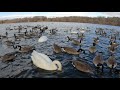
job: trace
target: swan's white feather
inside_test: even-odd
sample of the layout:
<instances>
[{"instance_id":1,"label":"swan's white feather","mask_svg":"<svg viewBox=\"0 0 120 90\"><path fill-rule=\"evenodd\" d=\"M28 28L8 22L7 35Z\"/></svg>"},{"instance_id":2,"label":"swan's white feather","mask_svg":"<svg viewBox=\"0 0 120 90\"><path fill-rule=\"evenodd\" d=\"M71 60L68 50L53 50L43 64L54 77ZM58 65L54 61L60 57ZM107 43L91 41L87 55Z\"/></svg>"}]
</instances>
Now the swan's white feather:
<instances>
[{"instance_id":1,"label":"swan's white feather","mask_svg":"<svg viewBox=\"0 0 120 90\"><path fill-rule=\"evenodd\" d=\"M38 42L44 42L48 40L49 39L45 36L41 36L38 40Z\"/></svg>"},{"instance_id":2,"label":"swan's white feather","mask_svg":"<svg viewBox=\"0 0 120 90\"><path fill-rule=\"evenodd\" d=\"M32 54L33 55L38 57L36 58L43 58L46 62L51 63L52 63L52 61L47 55L40 53L39 53L34 50Z\"/></svg>"},{"instance_id":3,"label":"swan's white feather","mask_svg":"<svg viewBox=\"0 0 120 90\"><path fill-rule=\"evenodd\" d=\"M40 68L47 70L56 70L57 67L53 64L52 65L52 61L47 55L40 53L39 53L34 50L31 57L34 65L35 65Z\"/></svg>"}]
</instances>

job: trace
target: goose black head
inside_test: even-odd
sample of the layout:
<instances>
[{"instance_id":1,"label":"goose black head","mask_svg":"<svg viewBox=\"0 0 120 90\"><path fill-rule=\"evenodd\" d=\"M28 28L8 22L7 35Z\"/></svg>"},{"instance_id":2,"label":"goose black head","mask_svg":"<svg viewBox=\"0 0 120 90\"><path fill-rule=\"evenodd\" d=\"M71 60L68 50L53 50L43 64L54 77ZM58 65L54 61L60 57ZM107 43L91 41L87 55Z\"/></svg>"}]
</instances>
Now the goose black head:
<instances>
[{"instance_id":1,"label":"goose black head","mask_svg":"<svg viewBox=\"0 0 120 90\"><path fill-rule=\"evenodd\" d=\"M93 43L93 47L94 46L97 44Z\"/></svg>"}]
</instances>

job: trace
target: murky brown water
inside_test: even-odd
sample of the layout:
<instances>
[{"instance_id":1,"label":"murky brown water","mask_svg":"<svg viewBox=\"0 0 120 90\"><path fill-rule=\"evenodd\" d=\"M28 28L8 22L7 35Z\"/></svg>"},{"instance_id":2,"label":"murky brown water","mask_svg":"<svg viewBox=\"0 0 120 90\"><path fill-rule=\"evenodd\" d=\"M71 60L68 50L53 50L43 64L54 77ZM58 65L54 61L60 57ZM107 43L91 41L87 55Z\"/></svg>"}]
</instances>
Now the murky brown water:
<instances>
[{"instance_id":1,"label":"murky brown water","mask_svg":"<svg viewBox=\"0 0 120 90\"><path fill-rule=\"evenodd\" d=\"M70 36L76 39L78 39L76 34L71 34L70 32L70 28L73 27L71 31L75 31L80 32L76 29L79 28L84 28L89 27L90 32L85 32L85 37L84 39L82 48L86 49L87 50L92 43L93 37L96 37L97 35L95 33L96 28L105 28L109 29L107 30L106 31L109 36L111 34L116 30L120 32L120 27L118 26L103 25L95 24L76 23L56 22L38 22L36 23L26 23L8 24L1 24L0 27L0 33L1 35L5 35L6 29L6 27L10 26L12 28L15 26L21 25L24 26L28 25L32 26L41 25L48 26L49 29L45 31L44 35L48 37L48 41L47 42L39 43L37 45L38 39L38 38L25 39L21 39L20 43L19 41L18 41L20 45L33 45L36 47L36 51L43 53L49 56L52 60L59 59L61 62L63 66L63 71L61 72L57 72L53 71L53 72L40 69L33 65L31 58L31 53L25 54L18 54L16 58L13 62L3 63L5 62L0 61L0 78L43 78L119 78L120 76L119 74L113 74L109 73L109 68L106 67L108 66L105 66L103 74L96 74L91 76L91 75L84 73L81 72L75 69L70 62L66 62L66 60L79 59L79 57L75 55L70 55L62 53L63 54L57 54L53 53L53 43L55 43L61 46L68 46L72 47L76 49L79 49L79 47L74 45L70 42L67 42L67 36ZM106 47L109 45L109 39L104 37L100 37L100 41L98 47L97 45L98 50L104 52L103 57L106 60L110 55ZM1 44L0 42L0 56L1 56L7 53L14 52L16 51L10 46L9 48L8 46L4 44L4 39ZM88 52L85 53L87 54L82 54L78 55L82 58L88 59L86 61L94 67L92 61L95 55ZM119 46L115 54L118 64L117 68L120 68L120 48ZM8 36L12 38L8 38L12 40L14 39L13 35L15 34L13 33L18 33L18 30L11 30L13 31L8 31ZM53 28L57 28L57 33L53 35L49 34L49 30ZM31 27L30 27L26 30L31 30ZM22 33L26 31L23 28ZM120 43L120 42L117 38L117 42ZM113 31L109 30L111 29L115 29Z\"/></svg>"}]
</instances>

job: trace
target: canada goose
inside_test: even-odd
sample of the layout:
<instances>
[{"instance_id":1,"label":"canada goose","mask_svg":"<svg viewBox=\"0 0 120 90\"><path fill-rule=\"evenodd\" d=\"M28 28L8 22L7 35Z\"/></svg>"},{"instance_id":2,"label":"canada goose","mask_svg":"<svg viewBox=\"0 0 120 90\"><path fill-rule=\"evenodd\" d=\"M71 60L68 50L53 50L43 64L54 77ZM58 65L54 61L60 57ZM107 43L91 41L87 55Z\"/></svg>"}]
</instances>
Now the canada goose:
<instances>
[{"instance_id":1,"label":"canada goose","mask_svg":"<svg viewBox=\"0 0 120 90\"><path fill-rule=\"evenodd\" d=\"M3 36L4 35L0 36L3 38L1 39L9 38L7 36Z\"/></svg>"},{"instance_id":2,"label":"canada goose","mask_svg":"<svg viewBox=\"0 0 120 90\"><path fill-rule=\"evenodd\" d=\"M82 42L81 38L80 41L74 40L72 40L73 44L77 45L81 45L81 40Z\"/></svg>"},{"instance_id":3,"label":"canada goose","mask_svg":"<svg viewBox=\"0 0 120 90\"><path fill-rule=\"evenodd\" d=\"M107 33L105 31L101 34L106 37Z\"/></svg>"},{"instance_id":4,"label":"canada goose","mask_svg":"<svg viewBox=\"0 0 120 90\"><path fill-rule=\"evenodd\" d=\"M116 48L119 46L118 42L117 44L115 40L113 43L112 41L110 45Z\"/></svg>"},{"instance_id":5,"label":"canada goose","mask_svg":"<svg viewBox=\"0 0 120 90\"><path fill-rule=\"evenodd\" d=\"M36 36L37 32L30 32L29 35L34 36Z\"/></svg>"},{"instance_id":6,"label":"canada goose","mask_svg":"<svg viewBox=\"0 0 120 90\"><path fill-rule=\"evenodd\" d=\"M34 50L36 49L32 46L25 46L23 47L19 45L18 44L17 49L19 46L19 52L24 53L26 53Z\"/></svg>"},{"instance_id":7,"label":"canada goose","mask_svg":"<svg viewBox=\"0 0 120 90\"><path fill-rule=\"evenodd\" d=\"M24 32L25 34L24 38L27 39L29 39L33 37L29 34L26 33L28 32Z\"/></svg>"},{"instance_id":8,"label":"canada goose","mask_svg":"<svg viewBox=\"0 0 120 90\"><path fill-rule=\"evenodd\" d=\"M104 69L103 65L104 63L103 58L101 53L103 52L98 52L100 53L97 53L93 60L93 64L98 68L101 68L102 70L103 73L103 67Z\"/></svg>"},{"instance_id":9,"label":"canada goose","mask_svg":"<svg viewBox=\"0 0 120 90\"><path fill-rule=\"evenodd\" d=\"M113 37L112 35L110 39L111 42L115 40L116 40L116 36Z\"/></svg>"},{"instance_id":10,"label":"canada goose","mask_svg":"<svg viewBox=\"0 0 120 90\"><path fill-rule=\"evenodd\" d=\"M61 47L63 52L65 52L69 54L73 54L76 55L80 54L80 53L82 50L84 54L85 52L82 48L81 50L81 46L79 50L74 49L70 47Z\"/></svg>"},{"instance_id":11,"label":"canada goose","mask_svg":"<svg viewBox=\"0 0 120 90\"><path fill-rule=\"evenodd\" d=\"M73 39L74 38L70 38L68 35L67 37L68 41L72 41Z\"/></svg>"},{"instance_id":12,"label":"canada goose","mask_svg":"<svg viewBox=\"0 0 120 90\"><path fill-rule=\"evenodd\" d=\"M8 32L6 32L6 36L8 36Z\"/></svg>"},{"instance_id":13,"label":"canada goose","mask_svg":"<svg viewBox=\"0 0 120 90\"><path fill-rule=\"evenodd\" d=\"M24 37L26 35L22 34L18 34L18 37Z\"/></svg>"},{"instance_id":14,"label":"canada goose","mask_svg":"<svg viewBox=\"0 0 120 90\"><path fill-rule=\"evenodd\" d=\"M54 52L57 53L61 53L62 51L61 47L54 43L53 48Z\"/></svg>"},{"instance_id":15,"label":"canada goose","mask_svg":"<svg viewBox=\"0 0 120 90\"><path fill-rule=\"evenodd\" d=\"M112 69L116 68L117 64L116 60L114 55L111 54L111 55L106 62L107 66L111 69Z\"/></svg>"},{"instance_id":16,"label":"canada goose","mask_svg":"<svg viewBox=\"0 0 120 90\"><path fill-rule=\"evenodd\" d=\"M78 70L86 73L95 74L92 72L94 72L93 68L87 63L84 62L79 60L74 60L73 62L72 60L72 65Z\"/></svg>"},{"instance_id":17,"label":"canada goose","mask_svg":"<svg viewBox=\"0 0 120 90\"><path fill-rule=\"evenodd\" d=\"M108 50L112 53L115 53L116 48L115 47L111 45L112 46L108 46Z\"/></svg>"},{"instance_id":18,"label":"canada goose","mask_svg":"<svg viewBox=\"0 0 120 90\"><path fill-rule=\"evenodd\" d=\"M68 41L72 41L73 44L77 45L81 45L82 38L81 40L80 38L80 41L75 40L67 36L68 37Z\"/></svg>"},{"instance_id":19,"label":"canada goose","mask_svg":"<svg viewBox=\"0 0 120 90\"><path fill-rule=\"evenodd\" d=\"M16 35L15 33L14 36L14 37L17 42L17 40L20 41L21 37L17 36Z\"/></svg>"},{"instance_id":20,"label":"canada goose","mask_svg":"<svg viewBox=\"0 0 120 90\"><path fill-rule=\"evenodd\" d=\"M95 30L96 35L100 34L99 33L99 31Z\"/></svg>"},{"instance_id":21,"label":"canada goose","mask_svg":"<svg viewBox=\"0 0 120 90\"><path fill-rule=\"evenodd\" d=\"M8 53L3 56L1 56L1 60L4 62L9 61L11 61L15 59L17 55L13 53Z\"/></svg>"},{"instance_id":22,"label":"canada goose","mask_svg":"<svg viewBox=\"0 0 120 90\"><path fill-rule=\"evenodd\" d=\"M93 38L94 43L97 44L99 43L99 38L97 37L98 38Z\"/></svg>"},{"instance_id":23,"label":"canada goose","mask_svg":"<svg viewBox=\"0 0 120 90\"><path fill-rule=\"evenodd\" d=\"M46 70L51 70L49 71L53 70L62 71L62 64L57 60L52 61L48 56L42 53L38 53L38 52L34 50L32 53L31 59L32 57L33 64L39 68Z\"/></svg>"},{"instance_id":24,"label":"canada goose","mask_svg":"<svg viewBox=\"0 0 120 90\"><path fill-rule=\"evenodd\" d=\"M96 50L96 46L95 45L97 44L93 43L93 46L89 47L89 51L90 53L94 53L98 50Z\"/></svg>"},{"instance_id":25,"label":"canada goose","mask_svg":"<svg viewBox=\"0 0 120 90\"><path fill-rule=\"evenodd\" d=\"M15 44L15 42L8 40L9 41L5 41L5 42L7 46L11 46Z\"/></svg>"},{"instance_id":26,"label":"canada goose","mask_svg":"<svg viewBox=\"0 0 120 90\"><path fill-rule=\"evenodd\" d=\"M53 29L51 30L50 31L51 34L56 34L57 32L57 30L55 29Z\"/></svg>"},{"instance_id":27,"label":"canada goose","mask_svg":"<svg viewBox=\"0 0 120 90\"><path fill-rule=\"evenodd\" d=\"M77 34L79 39L80 38L84 38L85 37L84 33L81 33L80 36L78 32Z\"/></svg>"}]
</instances>

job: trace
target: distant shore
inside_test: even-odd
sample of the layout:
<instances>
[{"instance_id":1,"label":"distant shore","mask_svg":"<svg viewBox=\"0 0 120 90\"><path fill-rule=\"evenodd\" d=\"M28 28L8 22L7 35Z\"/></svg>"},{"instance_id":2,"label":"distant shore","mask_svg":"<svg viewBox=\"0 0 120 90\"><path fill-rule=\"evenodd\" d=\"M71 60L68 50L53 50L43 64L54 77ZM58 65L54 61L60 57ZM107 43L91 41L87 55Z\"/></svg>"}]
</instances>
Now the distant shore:
<instances>
[{"instance_id":1,"label":"distant shore","mask_svg":"<svg viewBox=\"0 0 120 90\"><path fill-rule=\"evenodd\" d=\"M49 18L42 16L36 16L34 17L33 17L29 18L31 17L19 18L8 20L0 20L0 24L11 23L16 23L31 22L70 22L85 23L100 24L107 25L120 26L120 18L118 17L106 17L108 18L104 17L93 17L95 18L91 17L78 17L74 16L66 17L59 17Z\"/></svg>"}]
</instances>

